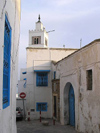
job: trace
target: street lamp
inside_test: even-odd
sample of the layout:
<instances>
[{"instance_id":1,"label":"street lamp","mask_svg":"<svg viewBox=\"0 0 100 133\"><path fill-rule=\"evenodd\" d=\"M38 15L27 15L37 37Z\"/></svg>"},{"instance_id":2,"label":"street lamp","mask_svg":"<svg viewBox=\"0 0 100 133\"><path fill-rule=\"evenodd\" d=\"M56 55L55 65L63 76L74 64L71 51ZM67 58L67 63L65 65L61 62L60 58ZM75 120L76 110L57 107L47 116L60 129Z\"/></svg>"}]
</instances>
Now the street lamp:
<instances>
[{"instance_id":1,"label":"street lamp","mask_svg":"<svg viewBox=\"0 0 100 133\"><path fill-rule=\"evenodd\" d=\"M52 31L48 31L47 33L56 31L54 30L50 30Z\"/></svg>"}]
</instances>

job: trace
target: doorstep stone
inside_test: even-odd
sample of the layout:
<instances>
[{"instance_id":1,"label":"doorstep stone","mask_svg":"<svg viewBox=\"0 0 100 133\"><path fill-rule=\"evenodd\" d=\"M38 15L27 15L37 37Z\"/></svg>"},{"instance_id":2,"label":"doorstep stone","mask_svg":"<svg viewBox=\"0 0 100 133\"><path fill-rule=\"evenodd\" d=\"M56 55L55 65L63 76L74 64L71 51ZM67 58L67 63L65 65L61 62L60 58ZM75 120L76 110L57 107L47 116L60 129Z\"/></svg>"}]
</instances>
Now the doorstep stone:
<instances>
[{"instance_id":1,"label":"doorstep stone","mask_svg":"<svg viewBox=\"0 0 100 133\"><path fill-rule=\"evenodd\" d=\"M49 121L42 121L42 123L44 126L48 126L49 125Z\"/></svg>"}]
</instances>

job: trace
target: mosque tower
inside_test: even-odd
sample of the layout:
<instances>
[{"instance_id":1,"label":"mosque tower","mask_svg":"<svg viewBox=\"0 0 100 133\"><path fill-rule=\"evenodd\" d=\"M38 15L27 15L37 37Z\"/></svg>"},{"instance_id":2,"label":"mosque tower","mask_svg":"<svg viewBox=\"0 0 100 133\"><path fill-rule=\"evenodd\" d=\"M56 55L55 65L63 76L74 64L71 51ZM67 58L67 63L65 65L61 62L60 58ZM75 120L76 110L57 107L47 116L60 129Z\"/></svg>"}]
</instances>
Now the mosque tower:
<instances>
[{"instance_id":1,"label":"mosque tower","mask_svg":"<svg viewBox=\"0 0 100 133\"><path fill-rule=\"evenodd\" d=\"M43 47L48 47L48 34L43 26L42 22L39 20L41 19L39 14L38 18L38 22L37 20L35 30L33 30L29 31L29 47L34 47L38 48L36 47L43 48L41 47L45 48Z\"/></svg>"}]
</instances>

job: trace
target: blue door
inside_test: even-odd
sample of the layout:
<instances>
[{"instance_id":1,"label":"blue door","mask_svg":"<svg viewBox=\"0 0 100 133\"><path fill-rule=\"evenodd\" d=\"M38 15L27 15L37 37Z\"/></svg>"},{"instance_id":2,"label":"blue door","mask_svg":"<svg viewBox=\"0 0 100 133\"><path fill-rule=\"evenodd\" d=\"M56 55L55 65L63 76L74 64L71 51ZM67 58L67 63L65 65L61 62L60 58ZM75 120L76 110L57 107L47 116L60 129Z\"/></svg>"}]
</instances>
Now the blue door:
<instances>
[{"instance_id":1,"label":"blue door","mask_svg":"<svg viewBox=\"0 0 100 133\"><path fill-rule=\"evenodd\" d=\"M75 126L75 102L74 91L72 85L71 86L69 92L69 123L71 126Z\"/></svg>"}]
</instances>

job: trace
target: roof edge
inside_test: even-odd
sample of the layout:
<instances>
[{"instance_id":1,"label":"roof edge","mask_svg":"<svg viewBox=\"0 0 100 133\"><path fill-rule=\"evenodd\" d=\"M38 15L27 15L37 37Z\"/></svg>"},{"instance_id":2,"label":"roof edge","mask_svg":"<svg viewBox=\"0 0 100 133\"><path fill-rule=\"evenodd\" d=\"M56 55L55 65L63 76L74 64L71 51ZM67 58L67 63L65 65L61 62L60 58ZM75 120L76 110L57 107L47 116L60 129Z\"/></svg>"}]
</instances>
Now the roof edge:
<instances>
[{"instance_id":1,"label":"roof edge","mask_svg":"<svg viewBox=\"0 0 100 133\"><path fill-rule=\"evenodd\" d=\"M92 45L97 42L100 42L100 39L95 39L95 40L86 45L74 52L62 59L55 63L55 65L59 63L61 61L67 58L68 58L76 53L89 46Z\"/></svg>"},{"instance_id":2,"label":"roof edge","mask_svg":"<svg viewBox=\"0 0 100 133\"><path fill-rule=\"evenodd\" d=\"M56 50L78 50L78 48L40 48L36 47L38 48L34 47L36 48L30 47L26 47L26 49L43 49Z\"/></svg>"}]
</instances>

